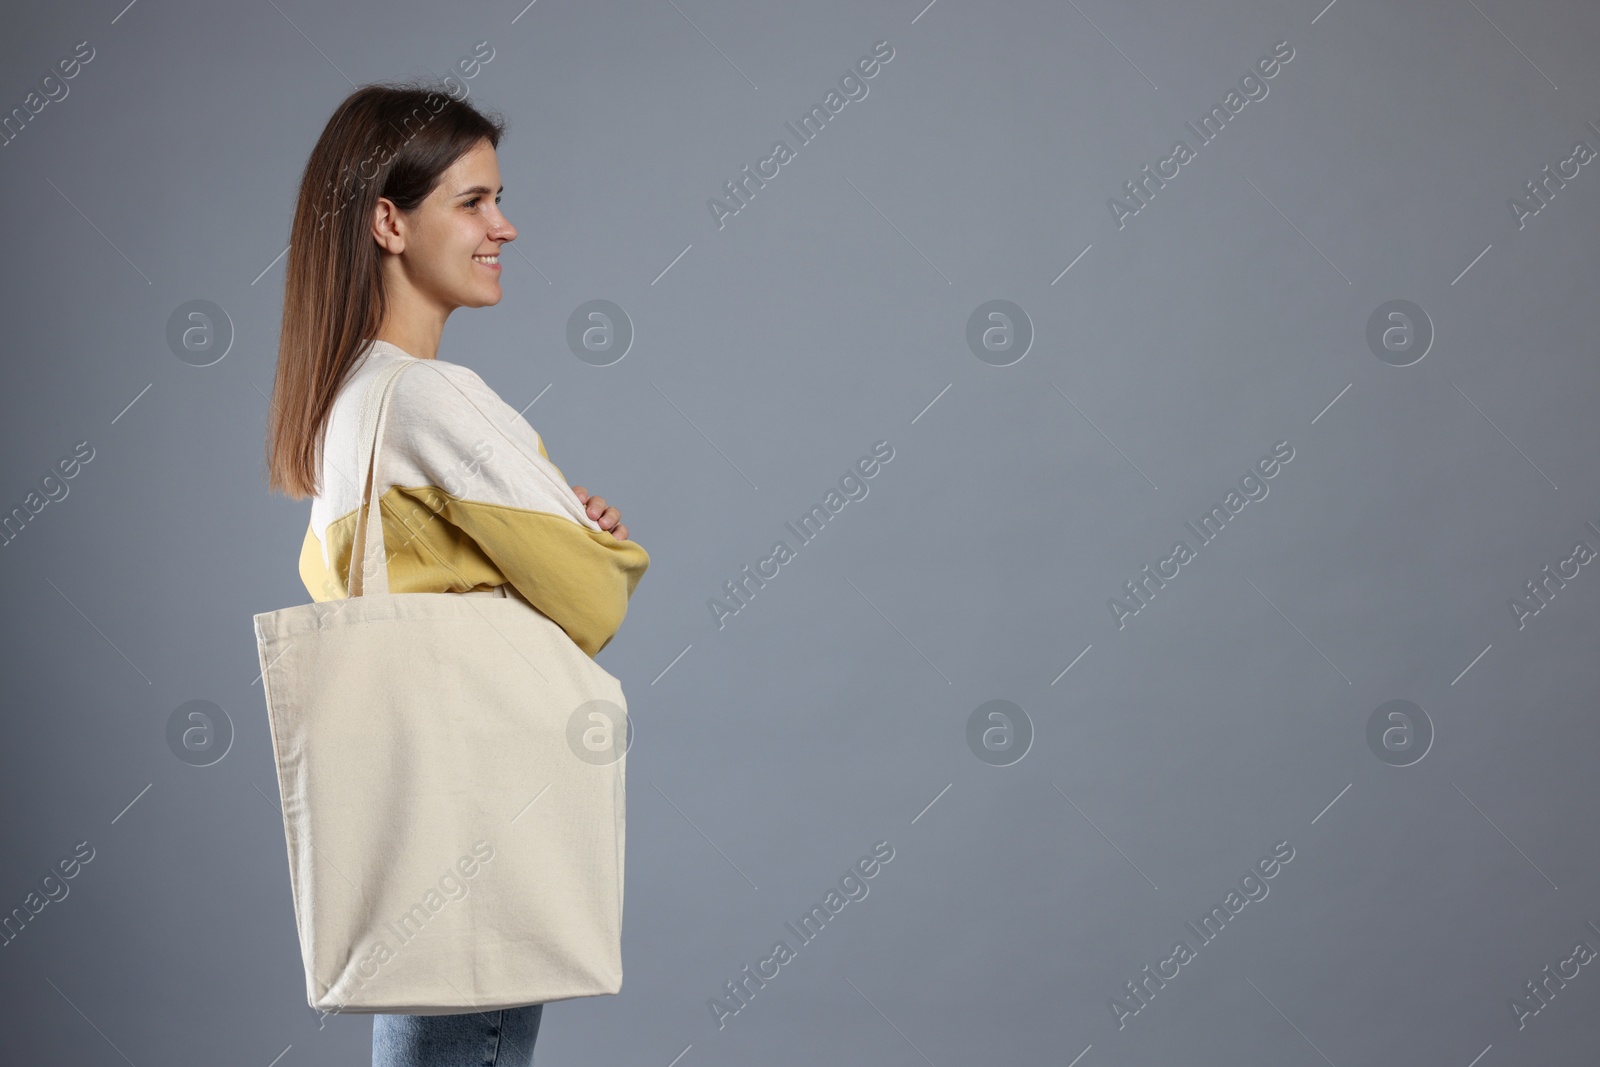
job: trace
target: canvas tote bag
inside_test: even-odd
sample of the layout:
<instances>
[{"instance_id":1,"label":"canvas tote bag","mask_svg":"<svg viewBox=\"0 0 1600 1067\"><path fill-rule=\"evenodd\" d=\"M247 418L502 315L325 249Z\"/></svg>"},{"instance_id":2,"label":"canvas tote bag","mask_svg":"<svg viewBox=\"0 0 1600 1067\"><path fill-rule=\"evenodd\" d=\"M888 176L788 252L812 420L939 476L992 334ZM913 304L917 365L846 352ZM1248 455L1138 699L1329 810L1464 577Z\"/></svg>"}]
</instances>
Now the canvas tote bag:
<instances>
[{"instance_id":1,"label":"canvas tote bag","mask_svg":"<svg viewBox=\"0 0 1600 1067\"><path fill-rule=\"evenodd\" d=\"M256 614L254 620L281 798L294 908L310 1006L326 1012L420 1014L462 1013L619 992L624 870L626 707L620 683L579 648L555 622L503 587L486 595L389 592L383 530L375 494L389 393L410 360L380 370L363 395L360 441L364 490L352 551L350 597Z\"/></svg>"}]
</instances>

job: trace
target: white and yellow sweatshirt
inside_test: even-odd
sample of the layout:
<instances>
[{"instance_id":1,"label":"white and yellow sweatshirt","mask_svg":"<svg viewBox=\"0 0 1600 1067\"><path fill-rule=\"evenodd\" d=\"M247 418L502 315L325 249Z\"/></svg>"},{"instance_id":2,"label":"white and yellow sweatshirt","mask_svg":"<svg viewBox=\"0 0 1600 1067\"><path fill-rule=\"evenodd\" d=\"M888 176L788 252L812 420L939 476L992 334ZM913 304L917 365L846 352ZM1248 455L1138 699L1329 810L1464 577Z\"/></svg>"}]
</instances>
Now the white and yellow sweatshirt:
<instances>
[{"instance_id":1,"label":"white and yellow sweatshirt","mask_svg":"<svg viewBox=\"0 0 1600 1067\"><path fill-rule=\"evenodd\" d=\"M399 359L417 363L398 377L391 394L373 489L379 497L391 593L486 590L505 583L556 623L592 658L608 644L622 623L631 594L651 561L645 549L632 540L620 541L591 518L546 451L538 433L470 368L435 359L418 359L386 341L372 341L333 402L318 463L321 494L313 499L310 523L300 554L299 572L314 601L344 598L361 487L358 433L362 397L373 373Z\"/></svg>"}]
</instances>

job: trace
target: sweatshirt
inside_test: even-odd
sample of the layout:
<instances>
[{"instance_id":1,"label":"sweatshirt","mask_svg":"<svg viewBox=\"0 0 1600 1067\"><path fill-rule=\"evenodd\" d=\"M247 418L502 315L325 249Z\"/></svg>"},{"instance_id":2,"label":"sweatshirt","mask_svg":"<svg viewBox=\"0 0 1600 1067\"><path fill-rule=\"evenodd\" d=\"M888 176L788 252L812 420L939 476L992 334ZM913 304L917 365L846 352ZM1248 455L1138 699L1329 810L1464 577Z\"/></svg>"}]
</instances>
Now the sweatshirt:
<instances>
[{"instance_id":1,"label":"sweatshirt","mask_svg":"<svg viewBox=\"0 0 1600 1067\"><path fill-rule=\"evenodd\" d=\"M314 602L344 598L364 472L357 449L362 397L375 372L399 359L418 363L399 376L389 395L384 439L379 443L373 493L378 496L391 593L484 591L505 583L558 625L592 658L609 643L623 621L630 596L650 563L646 549L631 540L619 540L591 519L529 423L469 368L441 360L418 358L383 340L370 340L333 401L318 457L319 495L312 500L310 523L300 552L299 573Z\"/></svg>"}]
</instances>

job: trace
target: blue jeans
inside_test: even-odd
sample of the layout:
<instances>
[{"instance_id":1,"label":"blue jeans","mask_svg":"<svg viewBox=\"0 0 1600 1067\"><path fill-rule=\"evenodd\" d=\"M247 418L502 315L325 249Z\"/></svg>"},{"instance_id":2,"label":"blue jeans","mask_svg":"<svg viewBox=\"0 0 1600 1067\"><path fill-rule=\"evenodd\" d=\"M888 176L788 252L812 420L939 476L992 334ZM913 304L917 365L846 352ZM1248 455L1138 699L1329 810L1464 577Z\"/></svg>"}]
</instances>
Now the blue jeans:
<instances>
[{"instance_id":1,"label":"blue jeans","mask_svg":"<svg viewBox=\"0 0 1600 1067\"><path fill-rule=\"evenodd\" d=\"M373 1014L373 1067L532 1067L533 1050L541 1019L543 1004L454 1015L397 1015Z\"/></svg>"}]
</instances>

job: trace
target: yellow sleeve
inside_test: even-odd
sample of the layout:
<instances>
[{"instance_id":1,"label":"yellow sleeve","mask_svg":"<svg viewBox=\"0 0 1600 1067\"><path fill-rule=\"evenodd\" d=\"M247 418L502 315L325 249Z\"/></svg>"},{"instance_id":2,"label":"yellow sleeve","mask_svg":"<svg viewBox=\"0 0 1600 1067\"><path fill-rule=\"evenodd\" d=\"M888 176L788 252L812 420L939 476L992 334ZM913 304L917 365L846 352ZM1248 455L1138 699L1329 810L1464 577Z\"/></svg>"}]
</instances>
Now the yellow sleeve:
<instances>
[{"instance_id":1,"label":"yellow sleeve","mask_svg":"<svg viewBox=\"0 0 1600 1067\"><path fill-rule=\"evenodd\" d=\"M439 516L466 534L528 601L562 627L579 647L593 657L610 642L624 621L630 597L651 562L645 548L631 540L619 541L609 531L588 529L561 515L439 494Z\"/></svg>"}]
</instances>

